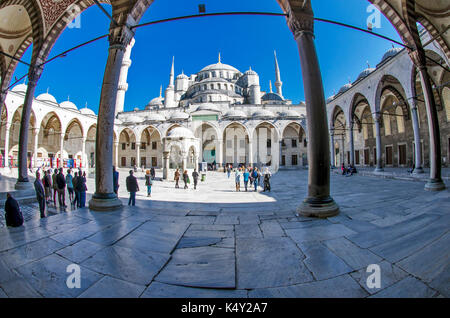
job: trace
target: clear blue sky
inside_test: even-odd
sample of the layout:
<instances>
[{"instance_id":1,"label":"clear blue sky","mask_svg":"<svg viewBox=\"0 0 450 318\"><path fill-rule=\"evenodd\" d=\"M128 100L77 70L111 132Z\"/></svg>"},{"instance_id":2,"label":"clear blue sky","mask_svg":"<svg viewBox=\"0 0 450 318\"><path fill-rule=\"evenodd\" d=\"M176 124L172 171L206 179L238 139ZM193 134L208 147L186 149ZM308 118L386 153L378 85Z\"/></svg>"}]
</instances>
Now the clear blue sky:
<instances>
[{"instance_id":1,"label":"clear blue sky","mask_svg":"<svg viewBox=\"0 0 450 318\"><path fill-rule=\"evenodd\" d=\"M284 17L254 16L225 16L192 19L155 25L138 29L135 36L136 42L131 57L133 62L128 75L129 88L125 100L125 110L131 110L137 107L143 109L150 99L159 95L160 84L164 89L168 83L172 56L175 56L175 72L177 76L183 70L188 75L197 72L205 66L216 62L220 50L223 63L229 64L244 72L250 67L259 73L262 90L269 90L269 80L275 81L273 51L277 51L283 85L283 95L298 104L304 98L298 49ZM316 41L326 97L330 96L349 80L354 81L360 72L367 67L367 60L372 68L380 62L382 55L392 46L390 42L361 32L316 21L315 27ZM97 113L103 76L108 50L108 43L106 38L75 51L46 65L36 91L36 96L48 90L60 103L69 97L80 109L86 104ZM207 13L230 11L253 11L282 12L276 0L155 0L140 22L146 22L165 18L198 13L198 4L205 4ZM108 32L109 21L97 6L92 6L80 15L81 28L67 28L56 43L50 57L76 45ZM315 17L335 20L364 28L369 14L367 10L369 2L365 0L312 0ZM393 26L382 16L380 28L373 31L401 41ZM15 74L18 78L27 72L26 66L19 65ZM29 63L31 57L31 47L22 58ZM110 6L103 5L110 12Z\"/></svg>"}]
</instances>

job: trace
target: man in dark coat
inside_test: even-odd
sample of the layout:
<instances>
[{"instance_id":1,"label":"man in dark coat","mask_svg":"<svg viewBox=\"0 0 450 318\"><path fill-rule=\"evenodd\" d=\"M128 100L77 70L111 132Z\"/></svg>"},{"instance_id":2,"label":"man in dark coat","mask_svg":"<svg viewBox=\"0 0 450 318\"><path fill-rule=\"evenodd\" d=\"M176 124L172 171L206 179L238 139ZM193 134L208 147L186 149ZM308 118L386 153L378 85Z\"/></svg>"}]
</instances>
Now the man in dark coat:
<instances>
[{"instance_id":1,"label":"man in dark coat","mask_svg":"<svg viewBox=\"0 0 450 318\"><path fill-rule=\"evenodd\" d=\"M39 204L40 212L40 217L43 218L45 217L45 191L42 183L40 177L40 173L38 172L36 172L36 179L34 183L35 193L36 191L36 197Z\"/></svg>"},{"instance_id":2,"label":"man in dark coat","mask_svg":"<svg viewBox=\"0 0 450 318\"><path fill-rule=\"evenodd\" d=\"M133 176L133 170L130 170L129 173L130 174L126 179L126 181L127 191L130 192L130 196L128 204L129 205L135 206L135 200L136 192L140 191L139 190L139 186L136 177Z\"/></svg>"},{"instance_id":3,"label":"man in dark coat","mask_svg":"<svg viewBox=\"0 0 450 318\"><path fill-rule=\"evenodd\" d=\"M198 179L199 175L196 169L195 168L192 174L194 183L194 188L195 190L198 182Z\"/></svg>"},{"instance_id":4,"label":"man in dark coat","mask_svg":"<svg viewBox=\"0 0 450 318\"><path fill-rule=\"evenodd\" d=\"M16 227L21 226L23 223L23 216L20 210L20 208L17 201L12 197L10 193L7 193L7 199L5 203L5 216L6 224L7 226Z\"/></svg>"},{"instance_id":5,"label":"man in dark coat","mask_svg":"<svg viewBox=\"0 0 450 318\"><path fill-rule=\"evenodd\" d=\"M113 190L116 195L118 195L119 183L119 172L117 171L116 170L115 166L113 166Z\"/></svg>"},{"instance_id":6,"label":"man in dark coat","mask_svg":"<svg viewBox=\"0 0 450 318\"><path fill-rule=\"evenodd\" d=\"M61 168L59 170L59 174L56 176L56 180L58 188L58 198L60 206L61 207L67 207L65 204L65 193L66 183L65 178L63 172L63 168Z\"/></svg>"}]
</instances>

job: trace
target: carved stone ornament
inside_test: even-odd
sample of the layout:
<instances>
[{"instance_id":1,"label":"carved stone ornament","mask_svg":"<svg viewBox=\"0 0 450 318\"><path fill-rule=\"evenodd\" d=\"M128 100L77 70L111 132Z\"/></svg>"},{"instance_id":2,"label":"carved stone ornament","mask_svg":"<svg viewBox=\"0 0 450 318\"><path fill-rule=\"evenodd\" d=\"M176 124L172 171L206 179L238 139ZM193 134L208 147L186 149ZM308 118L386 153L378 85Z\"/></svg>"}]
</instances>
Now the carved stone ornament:
<instances>
[{"instance_id":1,"label":"carved stone ornament","mask_svg":"<svg viewBox=\"0 0 450 318\"><path fill-rule=\"evenodd\" d=\"M310 0L297 0L295 1L289 1L290 5L287 15L287 22L288 26L296 39L305 33L309 33L314 35L314 15L312 9Z\"/></svg>"}]
</instances>

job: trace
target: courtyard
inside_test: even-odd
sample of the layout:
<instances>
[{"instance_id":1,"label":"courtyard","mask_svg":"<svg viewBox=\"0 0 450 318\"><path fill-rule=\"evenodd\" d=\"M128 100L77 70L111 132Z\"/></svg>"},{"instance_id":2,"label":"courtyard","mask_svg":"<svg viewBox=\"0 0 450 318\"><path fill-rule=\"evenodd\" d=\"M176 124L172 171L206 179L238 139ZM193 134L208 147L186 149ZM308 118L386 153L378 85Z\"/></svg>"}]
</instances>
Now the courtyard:
<instances>
[{"instance_id":1,"label":"courtyard","mask_svg":"<svg viewBox=\"0 0 450 318\"><path fill-rule=\"evenodd\" d=\"M137 173L140 188L135 207L128 207L125 180L129 171L121 168L119 196L124 206L120 211L96 212L84 209L62 211L51 206L48 218L38 219L39 209L35 203L21 205L29 217L21 228L0 228L0 297L231 297L235 298L300 297L448 297L450 293L450 216L450 197L448 188L440 192L423 191L423 183L356 175L347 177L331 173L331 194L340 207L340 215L326 219L298 217L295 210L307 193L308 170L281 170L272 177L272 192L241 191L235 193L234 176L229 179L223 172L208 172L205 182L200 182L196 191L191 183L188 190L175 189L173 181L154 181L151 199L147 197L142 172ZM81 270L81 288L67 288L66 281L69 275L67 266L78 263ZM379 266L381 287L370 288L367 283L370 273L366 270L371 263ZM88 200L94 188L94 179L88 178ZM158 170L157 180L163 175Z\"/></svg>"}]
</instances>

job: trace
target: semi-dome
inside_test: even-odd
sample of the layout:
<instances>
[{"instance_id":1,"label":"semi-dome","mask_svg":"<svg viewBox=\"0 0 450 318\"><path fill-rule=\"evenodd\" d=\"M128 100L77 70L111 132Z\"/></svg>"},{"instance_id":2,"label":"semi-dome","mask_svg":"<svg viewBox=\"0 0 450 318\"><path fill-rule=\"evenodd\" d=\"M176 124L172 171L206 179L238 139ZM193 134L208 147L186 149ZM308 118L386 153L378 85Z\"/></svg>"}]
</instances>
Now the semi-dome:
<instances>
[{"instance_id":1,"label":"semi-dome","mask_svg":"<svg viewBox=\"0 0 450 318\"><path fill-rule=\"evenodd\" d=\"M402 51L402 48L391 48L384 54L380 63L383 62L388 59L396 55L401 51Z\"/></svg>"},{"instance_id":2,"label":"semi-dome","mask_svg":"<svg viewBox=\"0 0 450 318\"><path fill-rule=\"evenodd\" d=\"M274 117L274 115L271 111L264 109L259 110L255 111L252 115L253 118L270 118Z\"/></svg>"},{"instance_id":3,"label":"semi-dome","mask_svg":"<svg viewBox=\"0 0 450 318\"><path fill-rule=\"evenodd\" d=\"M300 114L293 110L288 110L281 112L280 116L287 118L300 118Z\"/></svg>"},{"instance_id":4,"label":"semi-dome","mask_svg":"<svg viewBox=\"0 0 450 318\"><path fill-rule=\"evenodd\" d=\"M171 120L184 120L189 118L189 115L186 113L178 111L175 111L177 112L172 113L169 118Z\"/></svg>"},{"instance_id":5,"label":"semi-dome","mask_svg":"<svg viewBox=\"0 0 450 318\"><path fill-rule=\"evenodd\" d=\"M194 111L200 111L204 110L211 111L220 112L220 111L217 106L211 103L204 103L197 107L198 108Z\"/></svg>"},{"instance_id":6,"label":"semi-dome","mask_svg":"<svg viewBox=\"0 0 450 318\"><path fill-rule=\"evenodd\" d=\"M162 105L164 100L163 97L159 96L159 97L154 98L147 104L150 105Z\"/></svg>"},{"instance_id":7,"label":"semi-dome","mask_svg":"<svg viewBox=\"0 0 450 318\"><path fill-rule=\"evenodd\" d=\"M69 109L78 110L77 106L73 103L70 101L65 101L63 102L59 105L63 108Z\"/></svg>"},{"instance_id":8,"label":"semi-dome","mask_svg":"<svg viewBox=\"0 0 450 318\"><path fill-rule=\"evenodd\" d=\"M80 110L81 114L85 115L89 115L96 116L93 110L90 109L86 107L81 109Z\"/></svg>"},{"instance_id":9,"label":"semi-dome","mask_svg":"<svg viewBox=\"0 0 450 318\"><path fill-rule=\"evenodd\" d=\"M375 68L367 68L361 72L358 77L357 80L359 80L368 76L368 75L374 71L375 71Z\"/></svg>"},{"instance_id":10,"label":"semi-dome","mask_svg":"<svg viewBox=\"0 0 450 318\"><path fill-rule=\"evenodd\" d=\"M51 102L57 104L58 104L55 98L55 97L48 93L45 93L41 94L35 99L46 102Z\"/></svg>"},{"instance_id":11,"label":"semi-dome","mask_svg":"<svg viewBox=\"0 0 450 318\"><path fill-rule=\"evenodd\" d=\"M270 92L265 94L261 97L262 101L283 101L283 98L279 95L276 93Z\"/></svg>"},{"instance_id":12,"label":"semi-dome","mask_svg":"<svg viewBox=\"0 0 450 318\"><path fill-rule=\"evenodd\" d=\"M195 138L192 132L188 129L184 127L177 127L173 129L168 133L168 137L173 138Z\"/></svg>"},{"instance_id":13,"label":"semi-dome","mask_svg":"<svg viewBox=\"0 0 450 318\"><path fill-rule=\"evenodd\" d=\"M14 86L11 91L16 92L21 92L26 93L27 89L27 85L23 84L19 84L15 86Z\"/></svg>"},{"instance_id":14,"label":"semi-dome","mask_svg":"<svg viewBox=\"0 0 450 318\"><path fill-rule=\"evenodd\" d=\"M151 121L161 121L161 122L166 120L165 116L162 115L158 113L152 113L147 116L146 115L146 120Z\"/></svg>"},{"instance_id":15,"label":"semi-dome","mask_svg":"<svg viewBox=\"0 0 450 318\"><path fill-rule=\"evenodd\" d=\"M346 91L352 87L352 84L348 83L346 84L340 88L340 89L338 93L338 94L346 92Z\"/></svg>"},{"instance_id":16,"label":"semi-dome","mask_svg":"<svg viewBox=\"0 0 450 318\"><path fill-rule=\"evenodd\" d=\"M246 118L247 116L243 111L239 110L236 110L232 109L234 110L229 110L224 116L224 117L231 118Z\"/></svg>"}]
</instances>

